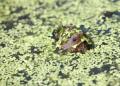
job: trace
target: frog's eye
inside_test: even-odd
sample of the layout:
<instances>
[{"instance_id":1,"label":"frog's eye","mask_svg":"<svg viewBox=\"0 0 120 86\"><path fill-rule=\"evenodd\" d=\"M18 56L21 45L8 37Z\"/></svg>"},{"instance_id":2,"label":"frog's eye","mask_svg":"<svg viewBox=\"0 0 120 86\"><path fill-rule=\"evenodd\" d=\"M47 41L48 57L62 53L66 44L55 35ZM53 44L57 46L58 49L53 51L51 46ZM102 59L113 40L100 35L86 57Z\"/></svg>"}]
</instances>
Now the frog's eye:
<instances>
[{"instance_id":1,"label":"frog's eye","mask_svg":"<svg viewBox=\"0 0 120 86\"><path fill-rule=\"evenodd\" d=\"M72 40L73 42L77 41L77 38L73 38Z\"/></svg>"}]
</instances>

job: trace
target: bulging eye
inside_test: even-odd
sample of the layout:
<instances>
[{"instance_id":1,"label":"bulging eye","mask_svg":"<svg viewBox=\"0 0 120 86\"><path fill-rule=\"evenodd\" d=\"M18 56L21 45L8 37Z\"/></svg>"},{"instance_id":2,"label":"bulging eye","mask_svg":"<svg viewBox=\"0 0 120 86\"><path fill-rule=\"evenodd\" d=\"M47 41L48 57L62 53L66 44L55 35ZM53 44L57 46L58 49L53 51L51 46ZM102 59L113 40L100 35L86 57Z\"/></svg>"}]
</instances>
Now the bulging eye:
<instances>
[{"instance_id":1,"label":"bulging eye","mask_svg":"<svg viewBox=\"0 0 120 86\"><path fill-rule=\"evenodd\" d=\"M74 43L77 39L78 38L73 38L72 40Z\"/></svg>"}]
</instances>

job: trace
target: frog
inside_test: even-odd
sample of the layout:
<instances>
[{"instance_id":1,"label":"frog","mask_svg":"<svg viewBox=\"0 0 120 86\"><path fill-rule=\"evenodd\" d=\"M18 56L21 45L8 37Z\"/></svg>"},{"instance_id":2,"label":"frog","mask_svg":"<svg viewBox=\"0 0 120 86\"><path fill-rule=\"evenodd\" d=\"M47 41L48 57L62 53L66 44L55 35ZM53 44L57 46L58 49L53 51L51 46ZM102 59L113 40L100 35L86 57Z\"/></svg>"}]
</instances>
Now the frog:
<instances>
[{"instance_id":1,"label":"frog","mask_svg":"<svg viewBox=\"0 0 120 86\"><path fill-rule=\"evenodd\" d=\"M84 32L80 31L81 30L74 25L67 25L65 26L59 26L55 31L54 29L53 34L55 41L56 45L56 49L58 49L59 53L66 52L74 53L79 52L83 54L88 50L90 50L93 46L94 43L93 42L91 38Z\"/></svg>"}]
</instances>

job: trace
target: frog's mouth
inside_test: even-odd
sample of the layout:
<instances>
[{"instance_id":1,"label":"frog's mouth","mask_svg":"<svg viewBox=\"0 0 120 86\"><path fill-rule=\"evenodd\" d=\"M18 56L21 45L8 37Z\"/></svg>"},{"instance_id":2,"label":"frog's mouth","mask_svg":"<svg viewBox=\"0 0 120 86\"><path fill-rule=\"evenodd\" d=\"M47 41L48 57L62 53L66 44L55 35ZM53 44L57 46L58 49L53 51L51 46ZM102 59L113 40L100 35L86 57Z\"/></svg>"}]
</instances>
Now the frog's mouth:
<instances>
[{"instance_id":1,"label":"frog's mouth","mask_svg":"<svg viewBox=\"0 0 120 86\"><path fill-rule=\"evenodd\" d=\"M81 42L80 42L76 44L71 47L75 49L76 47L77 49L78 44L79 46Z\"/></svg>"}]
</instances>

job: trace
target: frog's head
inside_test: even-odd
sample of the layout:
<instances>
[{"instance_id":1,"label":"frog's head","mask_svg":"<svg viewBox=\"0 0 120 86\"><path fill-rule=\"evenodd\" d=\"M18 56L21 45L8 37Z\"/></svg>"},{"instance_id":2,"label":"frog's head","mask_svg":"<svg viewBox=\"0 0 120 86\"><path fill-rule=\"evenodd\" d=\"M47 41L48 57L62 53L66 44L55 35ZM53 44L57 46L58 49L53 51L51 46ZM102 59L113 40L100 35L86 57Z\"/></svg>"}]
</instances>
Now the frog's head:
<instances>
[{"instance_id":1,"label":"frog's head","mask_svg":"<svg viewBox=\"0 0 120 86\"><path fill-rule=\"evenodd\" d=\"M62 45L61 44L61 49L66 50L73 52L86 52L84 51L89 50L92 43L90 39L89 39L85 33L81 32L77 33L76 33L71 36L68 40L67 42Z\"/></svg>"},{"instance_id":2,"label":"frog's head","mask_svg":"<svg viewBox=\"0 0 120 86\"><path fill-rule=\"evenodd\" d=\"M85 34L87 33L81 32L76 28L63 27L59 27L56 31L56 33L55 33L58 39L56 42L56 45L60 50L74 52L79 52L84 51L84 52L89 49L91 49L88 47L92 45L91 44L93 45L93 43L90 37Z\"/></svg>"}]
</instances>

